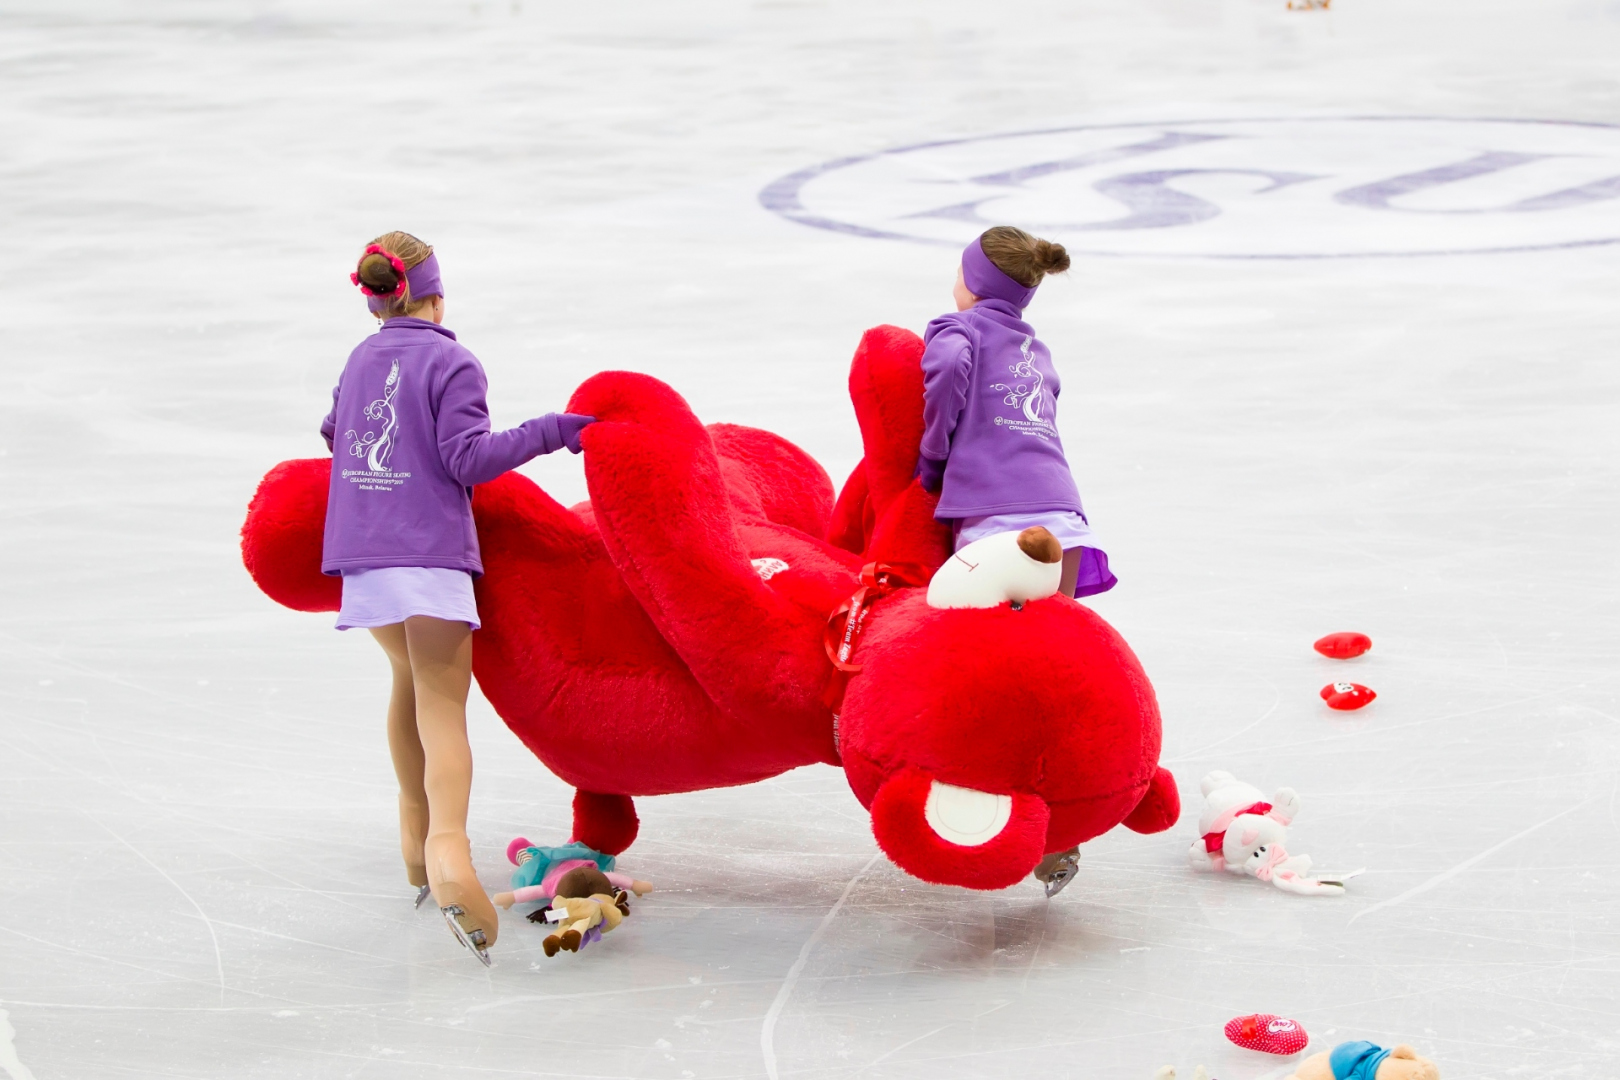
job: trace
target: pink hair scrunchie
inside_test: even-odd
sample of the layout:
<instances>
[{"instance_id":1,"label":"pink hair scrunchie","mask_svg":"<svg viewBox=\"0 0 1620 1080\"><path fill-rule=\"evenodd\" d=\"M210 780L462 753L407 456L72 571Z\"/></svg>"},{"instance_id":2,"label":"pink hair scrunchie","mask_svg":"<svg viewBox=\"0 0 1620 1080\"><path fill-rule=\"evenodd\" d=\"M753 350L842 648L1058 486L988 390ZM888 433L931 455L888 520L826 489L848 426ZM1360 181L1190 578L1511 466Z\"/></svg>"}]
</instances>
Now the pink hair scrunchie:
<instances>
[{"instance_id":1,"label":"pink hair scrunchie","mask_svg":"<svg viewBox=\"0 0 1620 1080\"><path fill-rule=\"evenodd\" d=\"M370 244L365 248L360 261L373 254L379 254L384 256L396 273L397 277L396 287L389 293L379 293L362 283L357 269L350 275L351 283L359 286L364 294L369 297L392 297L402 295L406 288L406 269L401 259L395 254L376 244Z\"/></svg>"}]
</instances>

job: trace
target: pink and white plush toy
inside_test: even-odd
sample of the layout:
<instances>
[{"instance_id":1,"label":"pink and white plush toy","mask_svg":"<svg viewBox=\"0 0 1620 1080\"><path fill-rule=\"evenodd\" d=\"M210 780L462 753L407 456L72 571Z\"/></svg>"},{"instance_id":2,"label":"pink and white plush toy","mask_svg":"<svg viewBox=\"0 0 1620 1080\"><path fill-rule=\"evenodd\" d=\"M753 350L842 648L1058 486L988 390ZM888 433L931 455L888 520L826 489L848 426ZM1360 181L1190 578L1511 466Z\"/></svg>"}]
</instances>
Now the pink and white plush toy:
<instances>
[{"instance_id":1,"label":"pink and white plush toy","mask_svg":"<svg viewBox=\"0 0 1620 1080\"><path fill-rule=\"evenodd\" d=\"M1328 879L1308 877L1312 859L1306 855L1290 855L1285 846L1288 827L1299 812L1300 798L1291 788L1280 788L1267 800L1257 788L1237 780L1230 772L1214 771L1204 777L1200 786L1206 802L1199 819L1199 836L1188 853L1193 869L1208 872L1221 871L1254 876L1283 890L1302 895L1343 895L1345 881L1355 873Z\"/></svg>"}]
</instances>

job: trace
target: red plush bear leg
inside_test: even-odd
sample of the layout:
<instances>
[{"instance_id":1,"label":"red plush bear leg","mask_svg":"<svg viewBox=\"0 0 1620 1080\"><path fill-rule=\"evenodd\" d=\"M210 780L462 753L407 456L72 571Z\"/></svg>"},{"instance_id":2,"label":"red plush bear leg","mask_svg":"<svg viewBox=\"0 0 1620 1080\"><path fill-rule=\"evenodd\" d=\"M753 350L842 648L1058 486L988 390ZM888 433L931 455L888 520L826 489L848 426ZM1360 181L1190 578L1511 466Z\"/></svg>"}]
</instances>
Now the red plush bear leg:
<instances>
[{"instance_id":1,"label":"red plush bear leg","mask_svg":"<svg viewBox=\"0 0 1620 1080\"><path fill-rule=\"evenodd\" d=\"M254 496L240 534L243 562L259 587L273 600L298 611L337 611L341 603L341 578L321 573L323 539L331 464L330 458L288 460L276 466L262 480Z\"/></svg>"},{"instance_id":2,"label":"red plush bear leg","mask_svg":"<svg viewBox=\"0 0 1620 1080\"><path fill-rule=\"evenodd\" d=\"M1124 822L1128 828L1138 833L1147 834L1165 831L1175 824L1179 817L1180 801L1174 778L1170 772L1162 767L1158 767L1146 793Z\"/></svg>"},{"instance_id":3,"label":"red plush bear leg","mask_svg":"<svg viewBox=\"0 0 1620 1080\"><path fill-rule=\"evenodd\" d=\"M620 794L601 794L577 790L573 802L574 822L572 839L583 843L604 854L617 855L629 847L637 837L639 822L631 797Z\"/></svg>"}]
</instances>

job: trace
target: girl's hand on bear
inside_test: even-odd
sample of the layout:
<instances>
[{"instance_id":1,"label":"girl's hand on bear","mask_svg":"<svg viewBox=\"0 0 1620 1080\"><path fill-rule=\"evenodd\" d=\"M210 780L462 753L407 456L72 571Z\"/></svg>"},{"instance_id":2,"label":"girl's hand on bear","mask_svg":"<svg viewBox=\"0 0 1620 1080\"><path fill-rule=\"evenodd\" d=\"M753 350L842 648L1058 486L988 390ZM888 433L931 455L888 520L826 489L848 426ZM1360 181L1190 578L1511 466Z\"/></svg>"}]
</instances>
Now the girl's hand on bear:
<instances>
[{"instance_id":1,"label":"girl's hand on bear","mask_svg":"<svg viewBox=\"0 0 1620 1080\"><path fill-rule=\"evenodd\" d=\"M919 456L918 462L914 475L921 483L924 489L930 493L937 493L941 490L946 464L945 460L938 460L923 456Z\"/></svg>"},{"instance_id":2,"label":"girl's hand on bear","mask_svg":"<svg viewBox=\"0 0 1620 1080\"><path fill-rule=\"evenodd\" d=\"M567 413L560 413L558 417L558 426L565 446L574 454L579 454L581 450L580 435L584 428L595 422L595 417L586 415Z\"/></svg>"}]
</instances>

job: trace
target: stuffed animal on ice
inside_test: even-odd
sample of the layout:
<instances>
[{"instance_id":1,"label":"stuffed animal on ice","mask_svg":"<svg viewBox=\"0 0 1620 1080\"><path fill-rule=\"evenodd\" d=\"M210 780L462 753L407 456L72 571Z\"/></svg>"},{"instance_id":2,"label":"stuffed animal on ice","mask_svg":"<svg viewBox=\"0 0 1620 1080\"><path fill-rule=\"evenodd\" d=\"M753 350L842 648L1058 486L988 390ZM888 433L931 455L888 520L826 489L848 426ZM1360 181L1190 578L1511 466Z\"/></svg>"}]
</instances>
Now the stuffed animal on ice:
<instances>
[{"instance_id":1,"label":"stuffed animal on ice","mask_svg":"<svg viewBox=\"0 0 1620 1080\"><path fill-rule=\"evenodd\" d=\"M1416 1054L1412 1047L1403 1044L1389 1050L1367 1041L1341 1043L1331 1051L1315 1054L1299 1063L1289 1080L1440 1080L1440 1073L1435 1063Z\"/></svg>"},{"instance_id":2,"label":"stuffed animal on ice","mask_svg":"<svg viewBox=\"0 0 1620 1080\"><path fill-rule=\"evenodd\" d=\"M632 893L640 898L652 890L652 885L616 871L616 858L594 850L578 842L556 847L535 846L527 838L519 837L509 843L507 850L508 859L516 868L512 876L513 890L497 893L492 899L495 904L508 909L516 903L550 901L555 898L584 898L599 894ZM541 921L531 912L530 921Z\"/></svg>"},{"instance_id":3,"label":"stuffed animal on ice","mask_svg":"<svg viewBox=\"0 0 1620 1080\"><path fill-rule=\"evenodd\" d=\"M577 952L606 933L618 927L623 920L631 914L626 892L621 890L610 894L595 894L580 898L556 896L544 912L545 921L559 923L559 928L543 940L542 947L547 957L555 957L559 951Z\"/></svg>"},{"instance_id":4,"label":"stuffed animal on ice","mask_svg":"<svg viewBox=\"0 0 1620 1080\"><path fill-rule=\"evenodd\" d=\"M842 767L883 851L901 868L927 881L985 889L1014 885L1043 860L1122 824L1144 834L1168 829L1180 813L1174 778L1159 765L1160 716L1151 684L1125 641L1091 609L1055 593L1057 571L1039 539L1002 541L994 558L957 566L974 584L930 599L929 579L952 557L948 529L932 517L937 500L912 479L923 426L921 340L909 331L883 326L864 335L849 380L866 452L835 502L827 474L800 449L771 433L723 423L704 427L673 389L646 375L608 371L586 380L567 407L599 418L582 436L590 502L566 509L517 472L478 487L472 499L486 574L475 583L483 628L474 636L473 671L485 696L518 737L575 792L573 839L609 855L629 847L639 827L632 798L752 783L816 761ZM243 530L244 561L267 595L300 610L336 610L340 582L318 571L330 461L311 459L280 464L262 482Z\"/></svg>"},{"instance_id":5,"label":"stuffed animal on ice","mask_svg":"<svg viewBox=\"0 0 1620 1080\"><path fill-rule=\"evenodd\" d=\"M1240 782L1230 772L1216 771L1204 776L1200 787L1206 802L1199 820L1199 836L1188 852L1194 870L1252 875L1285 891L1305 895L1342 895L1349 873L1330 880L1308 877L1312 859L1306 855L1290 855L1285 846L1288 827L1300 811L1300 797L1290 788L1279 788L1268 801L1256 787Z\"/></svg>"},{"instance_id":6,"label":"stuffed animal on ice","mask_svg":"<svg viewBox=\"0 0 1620 1080\"><path fill-rule=\"evenodd\" d=\"M517 868L513 875L513 890L495 894L492 902L508 910L515 903L543 900L548 905L527 915L530 922L563 924L543 940L544 953L551 958L561 951L576 952L618 926L631 912L628 895L644 896L653 889L651 884L617 872L616 859L576 842L559 847L543 847L519 836L508 845L508 858Z\"/></svg>"}]
</instances>

